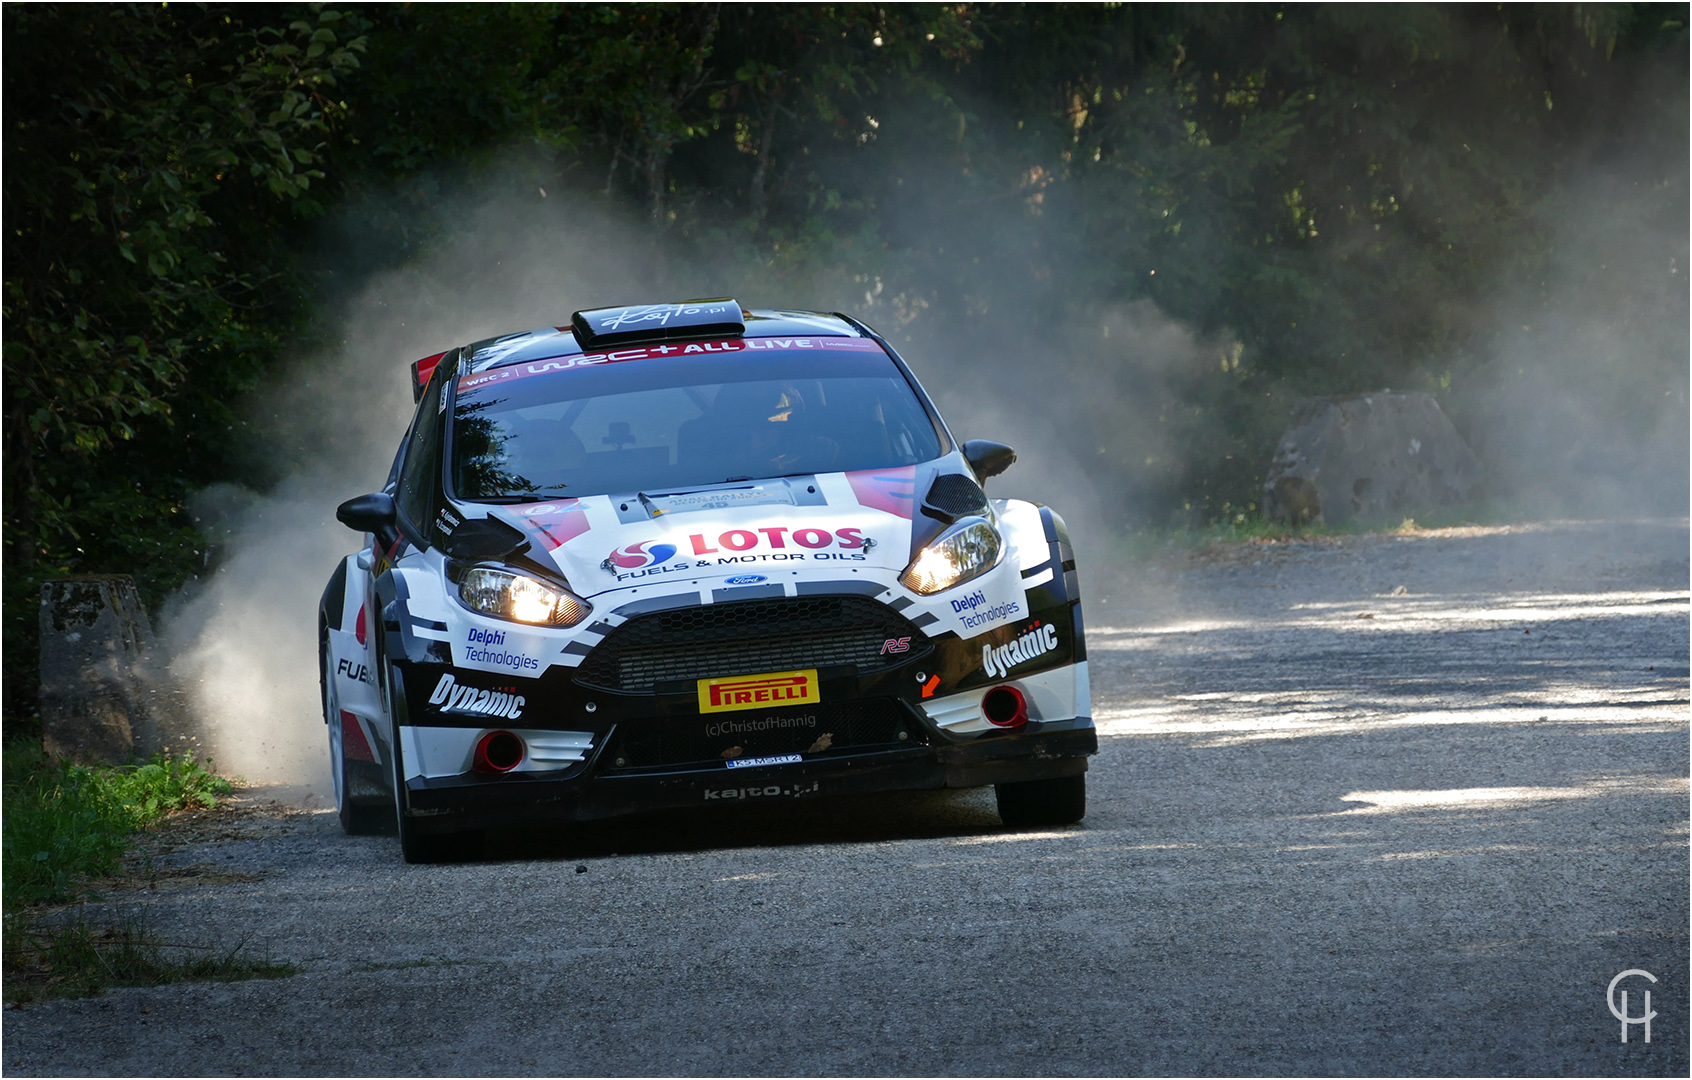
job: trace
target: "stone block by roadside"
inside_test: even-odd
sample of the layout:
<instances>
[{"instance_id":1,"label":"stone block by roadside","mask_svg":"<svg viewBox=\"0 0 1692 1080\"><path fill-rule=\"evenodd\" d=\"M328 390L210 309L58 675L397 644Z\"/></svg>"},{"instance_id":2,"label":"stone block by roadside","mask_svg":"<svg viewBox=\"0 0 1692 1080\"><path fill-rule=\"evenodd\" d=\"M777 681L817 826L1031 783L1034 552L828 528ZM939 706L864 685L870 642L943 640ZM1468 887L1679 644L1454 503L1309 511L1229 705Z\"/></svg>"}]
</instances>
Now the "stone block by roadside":
<instances>
[{"instance_id":1,"label":"stone block by roadside","mask_svg":"<svg viewBox=\"0 0 1692 1080\"><path fill-rule=\"evenodd\" d=\"M1348 396L1305 399L1295 406L1291 422L1281 439L1264 483L1262 505L1266 519L1300 523L1320 518L1336 525L1355 517L1380 518L1401 514L1412 515L1466 500L1475 493L1481 478L1480 462L1429 393L1386 391Z\"/></svg>"},{"instance_id":2,"label":"stone block by roadside","mask_svg":"<svg viewBox=\"0 0 1692 1080\"><path fill-rule=\"evenodd\" d=\"M156 662L152 629L132 578L127 575L84 575L43 582L40 611L40 705L44 748L51 756L93 763L118 763L159 749L166 734L181 730L184 714L180 691Z\"/></svg>"}]
</instances>

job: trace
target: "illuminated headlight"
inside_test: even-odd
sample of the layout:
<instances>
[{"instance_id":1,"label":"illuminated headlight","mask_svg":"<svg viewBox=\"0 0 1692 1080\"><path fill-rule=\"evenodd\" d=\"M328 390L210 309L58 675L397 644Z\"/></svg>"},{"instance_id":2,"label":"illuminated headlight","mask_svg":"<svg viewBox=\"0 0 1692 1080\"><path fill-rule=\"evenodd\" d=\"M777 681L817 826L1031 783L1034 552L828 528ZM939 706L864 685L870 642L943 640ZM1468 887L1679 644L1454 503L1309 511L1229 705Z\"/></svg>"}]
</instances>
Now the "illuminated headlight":
<instances>
[{"instance_id":1,"label":"illuminated headlight","mask_svg":"<svg viewBox=\"0 0 1692 1080\"><path fill-rule=\"evenodd\" d=\"M464 572L458 583L459 599L470 610L499 618L538 625L573 626L591 614L591 606L568 591L528 576L488 567L472 567Z\"/></svg>"},{"instance_id":2,"label":"illuminated headlight","mask_svg":"<svg viewBox=\"0 0 1692 1080\"><path fill-rule=\"evenodd\" d=\"M1001 553L1001 540L997 531L988 520L973 517L957 523L921 550L900 578L901 583L918 594L927 595L946 589L980 575L995 566Z\"/></svg>"}]
</instances>

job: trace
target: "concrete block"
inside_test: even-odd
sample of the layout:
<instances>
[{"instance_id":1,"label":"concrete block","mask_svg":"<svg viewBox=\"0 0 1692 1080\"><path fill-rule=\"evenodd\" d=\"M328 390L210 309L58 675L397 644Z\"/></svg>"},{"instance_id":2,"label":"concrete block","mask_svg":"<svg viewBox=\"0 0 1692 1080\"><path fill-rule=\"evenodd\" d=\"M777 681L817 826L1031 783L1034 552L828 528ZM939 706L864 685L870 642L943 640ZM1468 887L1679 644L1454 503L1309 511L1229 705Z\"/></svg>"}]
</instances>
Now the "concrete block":
<instances>
[{"instance_id":1,"label":"concrete block","mask_svg":"<svg viewBox=\"0 0 1692 1080\"><path fill-rule=\"evenodd\" d=\"M152 631L132 578L127 575L86 575L48 581L42 585L40 615L40 701L44 749L53 756L92 763L119 763L158 749L164 730L180 728L183 711L180 692L155 664Z\"/></svg>"},{"instance_id":2,"label":"concrete block","mask_svg":"<svg viewBox=\"0 0 1692 1080\"><path fill-rule=\"evenodd\" d=\"M1420 513L1471 498L1481 479L1480 462L1429 393L1386 392L1306 399L1296 404L1290 425L1281 438L1263 487L1262 506L1267 519L1300 523L1320 518L1337 525L1355 517L1382 518Z\"/></svg>"}]
</instances>

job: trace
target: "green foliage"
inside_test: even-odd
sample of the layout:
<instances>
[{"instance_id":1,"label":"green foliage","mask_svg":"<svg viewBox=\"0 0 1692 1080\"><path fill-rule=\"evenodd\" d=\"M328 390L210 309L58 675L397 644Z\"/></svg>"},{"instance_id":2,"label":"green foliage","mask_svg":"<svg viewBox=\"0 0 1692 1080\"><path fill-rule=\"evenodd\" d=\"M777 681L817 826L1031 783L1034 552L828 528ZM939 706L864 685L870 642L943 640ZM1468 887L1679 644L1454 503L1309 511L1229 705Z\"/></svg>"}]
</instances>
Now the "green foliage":
<instances>
[{"instance_id":1,"label":"green foliage","mask_svg":"<svg viewBox=\"0 0 1692 1080\"><path fill-rule=\"evenodd\" d=\"M35 643L33 595L45 576L115 564L151 566L142 586L154 601L196 565L198 546L182 505L187 492L228 474L240 424L232 405L256 384L284 338L292 306L286 231L292 214L308 208L327 136L345 109L333 96L338 78L357 68L359 20L317 5L271 10L279 25L251 25L238 7L32 4L5 8L5 125L4 434L7 669L27 673Z\"/></svg>"},{"instance_id":2,"label":"green foliage","mask_svg":"<svg viewBox=\"0 0 1692 1080\"><path fill-rule=\"evenodd\" d=\"M218 796L230 793L232 786L191 759L158 755L143 765L95 768L47 760L38 743L13 739L4 748L3 885L7 911L33 903L60 902L74 898L87 881L114 873L131 835L173 811L214 806Z\"/></svg>"},{"instance_id":3,"label":"green foliage","mask_svg":"<svg viewBox=\"0 0 1692 1080\"><path fill-rule=\"evenodd\" d=\"M0 842L5 910L6 997L13 1001L93 995L108 986L151 986L180 981L286 977L296 970L291 966L250 957L241 942L230 948L160 943L137 918L112 927L40 912L39 906L82 900L92 885L116 873L132 836L173 812L214 807L219 796L230 794L232 785L191 759L158 755L144 765L95 768L48 760L35 740L10 740L4 746L3 837Z\"/></svg>"}]
</instances>

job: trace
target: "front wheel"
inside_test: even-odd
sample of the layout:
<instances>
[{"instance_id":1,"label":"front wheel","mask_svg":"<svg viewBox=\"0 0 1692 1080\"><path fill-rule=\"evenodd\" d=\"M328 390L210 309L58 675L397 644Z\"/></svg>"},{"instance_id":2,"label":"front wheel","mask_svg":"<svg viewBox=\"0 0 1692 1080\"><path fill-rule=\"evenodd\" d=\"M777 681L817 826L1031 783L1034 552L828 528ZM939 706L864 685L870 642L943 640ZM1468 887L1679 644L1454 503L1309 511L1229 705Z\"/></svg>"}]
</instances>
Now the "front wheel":
<instances>
[{"instance_id":1,"label":"front wheel","mask_svg":"<svg viewBox=\"0 0 1692 1080\"><path fill-rule=\"evenodd\" d=\"M398 683L399 674L383 661L380 666L386 670L389 710L393 721L391 758L393 763L394 815L404 861L409 864L425 864L458 861L473 857L480 851L481 832L428 833L421 831L415 822L406 815L406 775L400 731L405 713L403 689Z\"/></svg>"},{"instance_id":2,"label":"front wheel","mask_svg":"<svg viewBox=\"0 0 1692 1080\"><path fill-rule=\"evenodd\" d=\"M1081 820L1086 812L1085 773L1071 776L1039 780L996 784L995 789L998 812L1004 824L1011 827L1051 826L1072 824Z\"/></svg>"},{"instance_id":3,"label":"front wheel","mask_svg":"<svg viewBox=\"0 0 1692 1080\"><path fill-rule=\"evenodd\" d=\"M388 830L389 820L385 805L355 798L346 753L346 724L358 722L341 711L338 693L329 672L329 646L325 632L320 646L320 682L324 717L329 736L331 773L338 819L345 833L353 836L374 835ZM367 778L361 782L367 787L371 781Z\"/></svg>"}]
</instances>

